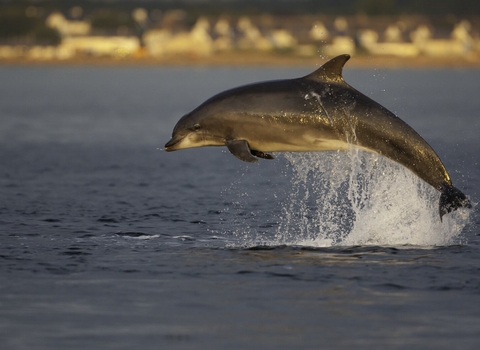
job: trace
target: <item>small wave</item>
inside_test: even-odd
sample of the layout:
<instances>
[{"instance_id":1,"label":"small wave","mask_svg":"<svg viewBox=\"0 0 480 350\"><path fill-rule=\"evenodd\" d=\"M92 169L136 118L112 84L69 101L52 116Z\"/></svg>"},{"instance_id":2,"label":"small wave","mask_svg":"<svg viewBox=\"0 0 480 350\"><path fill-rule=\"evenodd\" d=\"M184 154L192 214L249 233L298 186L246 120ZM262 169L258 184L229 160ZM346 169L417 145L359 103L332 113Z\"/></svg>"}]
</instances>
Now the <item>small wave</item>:
<instances>
[{"instance_id":1,"label":"small wave","mask_svg":"<svg viewBox=\"0 0 480 350\"><path fill-rule=\"evenodd\" d=\"M192 236L185 235L182 235L178 236L174 236L171 238L176 239L183 241L196 241L196 238Z\"/></svg>"},{"instance_id":2,"label":"small wave","mask_svg":"<svg viewBox=\"0 0 480 350\"><path fill-rule=\"evenodd\" d=\"M152 234L134 231L132 232L128 231L130 232L116 232L115 235L118 236L126 238L138 239L142 240L146 240L155 238L159 238L161 236L158 234Z\"/></svg>"}]
</instances>

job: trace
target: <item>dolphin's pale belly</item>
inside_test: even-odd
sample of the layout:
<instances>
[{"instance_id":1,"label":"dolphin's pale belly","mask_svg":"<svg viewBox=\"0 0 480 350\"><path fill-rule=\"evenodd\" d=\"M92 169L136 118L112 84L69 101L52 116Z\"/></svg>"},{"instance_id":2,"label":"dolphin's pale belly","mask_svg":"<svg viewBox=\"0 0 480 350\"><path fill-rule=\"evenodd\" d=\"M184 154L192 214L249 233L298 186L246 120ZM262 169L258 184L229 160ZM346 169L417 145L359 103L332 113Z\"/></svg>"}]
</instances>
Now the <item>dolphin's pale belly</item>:
<instances>
[{"instance_id":1,"label":"dolphin's pale belly","mask_svg":"<svg viewBox=\"0 0 480 350\"><path fill-rule=\"evenodd\" d=\"M242 130L236 135L239 139L243 139L247 140L251 148L263 152L301 152L318 151L347 150L351 148L352 144L348 143L346 138L341 137L320 119L313 116L300 118L296 117L280 118L273 118L265 125L259 125L253 120L249 120L247 125L252 125L249 127L242 126ZM304 121L299 123L299 118Z\"/></svg>"},{"instance_id":2,"label":"dolphin's pale belly","mask_svg":"<svg viewBox=\"0 0 480 350\"><path fill-rule=\"evenodd\" d=\"M292 139L287 142L283 142L264 140L254 140L246 139L252 149L259 150L263 152L298 152L321 151L344 150L350 149L353 145L343 141L333 139L311 138L306 137L299 139Z\"/></svg>"}]
</instances>

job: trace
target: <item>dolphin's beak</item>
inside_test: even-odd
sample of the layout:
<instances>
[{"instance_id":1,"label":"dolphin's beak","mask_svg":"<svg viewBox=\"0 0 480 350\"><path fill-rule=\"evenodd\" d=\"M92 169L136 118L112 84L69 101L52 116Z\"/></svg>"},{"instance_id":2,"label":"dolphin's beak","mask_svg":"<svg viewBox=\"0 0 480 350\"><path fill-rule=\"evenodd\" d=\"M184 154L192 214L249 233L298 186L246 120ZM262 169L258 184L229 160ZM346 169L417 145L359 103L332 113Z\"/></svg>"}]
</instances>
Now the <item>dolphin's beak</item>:
<instances>
[{"instance_id":1,"label":"dolphin's beak","mask_svg":"<svg viewBox=\"0 0 480 350\"><path fill-rule=\"evenodd\" d=\"M177 135L174 135L171 139L171 140L166 143L164 147L164 150L169 152L177 150L177 148L175 146L182 141L184 137L181 137Z\"/></svg>"}]
</instances>

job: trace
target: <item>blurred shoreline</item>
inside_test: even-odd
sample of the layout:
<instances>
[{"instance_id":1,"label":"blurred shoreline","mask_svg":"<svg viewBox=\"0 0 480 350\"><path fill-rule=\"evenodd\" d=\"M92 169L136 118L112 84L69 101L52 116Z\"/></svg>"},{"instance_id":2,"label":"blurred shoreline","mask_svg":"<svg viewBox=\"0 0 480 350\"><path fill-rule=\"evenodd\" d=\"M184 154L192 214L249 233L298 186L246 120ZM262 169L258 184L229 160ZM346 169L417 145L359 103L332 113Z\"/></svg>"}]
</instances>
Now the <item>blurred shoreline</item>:
<instances>
[{"instance_id":1,"label":"blurred shoreline","mask_svg":"<svg viewBox=\"0 0 480 350\"><path fill-rule=\"evenodd\" d=\"M6 6L0 14L0 64L56 65L189 66L317 66L329 58L345 53L352 54L351 67L480 67L480 16L475 15L449 16L392 15L388 16L371 16L361 13L347 15L327 14L250 14L238 13L234 15L191 12L179 9L160 10L156 8L104 8L75 6L68 8L47 8L32 5L28 6Z\"/></svg>"},{"instance_id":2,"label":"blurred shoreline","mask_svg":"<svg viewBox=\"0 0 480 350\"><path fill-rule=\"evenodd\" d=\"M328 57L320 55L313 57L303 57L294 55L271 53L259 53L230 52L226 53L220 53L208 56L180 55L173 55L160 58L142 57L129 57L120 59L109 57L76 57L62 60L58 59L44 60L27 58L1 59L0 66L24 65L41 66L69 65L80 66L168 66L270 66L274 67L289 66L301 66L312 67L321 65L333 56ZM346 65L352 68L480 68L480 56L458 57L439 57L421 56L405 58L393 56L378 56L357 54L353 56Z\"/></svg>"}]
</instances>

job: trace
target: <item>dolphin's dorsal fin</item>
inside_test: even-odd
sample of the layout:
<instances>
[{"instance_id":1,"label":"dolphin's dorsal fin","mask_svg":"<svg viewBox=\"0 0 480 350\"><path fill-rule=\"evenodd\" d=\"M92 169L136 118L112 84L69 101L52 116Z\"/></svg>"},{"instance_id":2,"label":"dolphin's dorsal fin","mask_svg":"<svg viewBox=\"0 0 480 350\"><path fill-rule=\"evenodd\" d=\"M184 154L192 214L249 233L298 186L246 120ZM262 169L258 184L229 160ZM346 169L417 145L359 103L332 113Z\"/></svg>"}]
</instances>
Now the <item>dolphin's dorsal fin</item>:
<instances>
[{"instance_id":1,"label":"dolphin's dorsal fin","mask_svg":"<svg viewBox=\"0 0 480 350\"><path fill-rule=\"evenodd\" d=\"M350 59L350 55L344 54L336 57L330 60L324 64L318 69L312 73L303 78L309 79L327 82L343 82L342 71L344 64Z\"/></svg>"}]
</instances>

